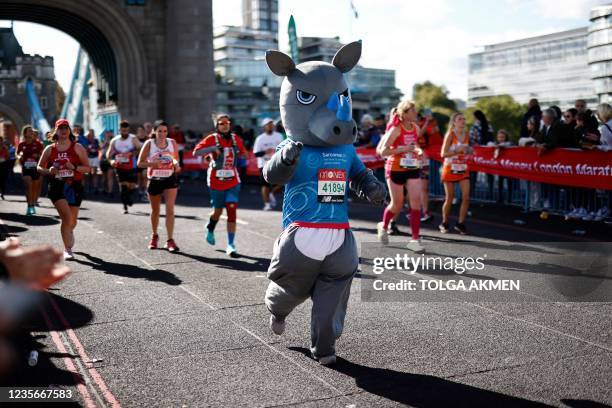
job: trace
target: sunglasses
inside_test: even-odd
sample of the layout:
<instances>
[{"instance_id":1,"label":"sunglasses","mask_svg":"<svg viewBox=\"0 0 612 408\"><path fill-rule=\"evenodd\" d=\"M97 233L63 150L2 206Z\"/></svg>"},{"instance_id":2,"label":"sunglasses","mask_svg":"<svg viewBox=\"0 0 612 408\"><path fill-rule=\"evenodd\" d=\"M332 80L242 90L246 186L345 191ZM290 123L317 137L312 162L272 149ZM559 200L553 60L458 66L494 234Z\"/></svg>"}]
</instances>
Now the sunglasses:
<instances>
[{"instance_id":1,"label":"sunglasses","mask_svg":"<svg viewBox=\"0 0 612 408\"><path fill-rule=\"evenodd\" d=\"M59 129L69 129L69 126L65 125L62 125L57 128Z\"/></svg>"}]
</instances>

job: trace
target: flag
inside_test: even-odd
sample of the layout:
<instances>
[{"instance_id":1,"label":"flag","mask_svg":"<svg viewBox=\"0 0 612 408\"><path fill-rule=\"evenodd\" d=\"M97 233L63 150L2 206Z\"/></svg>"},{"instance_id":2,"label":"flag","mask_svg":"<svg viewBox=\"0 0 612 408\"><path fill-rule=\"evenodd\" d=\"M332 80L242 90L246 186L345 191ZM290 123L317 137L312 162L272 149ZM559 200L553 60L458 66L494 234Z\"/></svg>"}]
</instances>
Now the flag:
<instances>
[{"instance_id":1,"label":"flag","mask_svg":"<svg viewBox=\"0 0 612 408\"><path fill-rule=\"evenodd\" d=\"M354 17L357 19L359 16L356 8L353 2L353 0L350 0L350 5L352 10L354 14Z\"/></svg>"},{"instance_id":2,"label":"flag","mask_svg":"<svg viewBox=\"0 0 612 408\"><path fill-rule=\"evenodd\" d=\"M291 14L288 25L288 31L290 51L291 56L295 64L299 64L299 56L297 36L296 26L295 21Z\"/></svg>"}]
</instances>

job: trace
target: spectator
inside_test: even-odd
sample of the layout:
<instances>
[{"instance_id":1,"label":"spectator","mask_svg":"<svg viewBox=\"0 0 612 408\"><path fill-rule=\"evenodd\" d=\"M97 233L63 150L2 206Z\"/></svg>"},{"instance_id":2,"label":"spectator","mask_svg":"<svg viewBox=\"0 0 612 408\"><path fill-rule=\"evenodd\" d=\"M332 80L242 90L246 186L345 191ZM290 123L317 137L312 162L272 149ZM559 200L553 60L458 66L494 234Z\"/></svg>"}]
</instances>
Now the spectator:
<instances>
[{"instance_id":1,"label":"spectator","mask_svg":"<svg viewBox=\"0 0 612 408\"><path fill-rule=\"evenodd\" d=\"M549 108L554 110L556 115L556 119L557 121L561 120L562 116L562 112L560 108L558 106L554 105L553 105L549 107Z\"/></svg>"},{"instance_id":2,"label":"spectator","mask_svg":"<svg viewBox=\"0 0 612 408\"><path fill-rule=\"evenodd\" d=\"M75 124L73 127L73 134L77 142L78 143L85 147L88 145L87 137L85 136L83 127L79 124Z\"/></svg>"},{"instance_id":3,"label":"spectator","mask_svg":"<svg viewBox=\"0 0 612 408\"><path fill-rule=\"evenodd\" d=\"M384 114L377 115L374 121L374 124L378 130L380 135L384 135L386 132L386 127L387 123L386 122L386 118Z\"/></svg>"},{"instance_id":4,"label":"spectator","mask_svg":"<svg viewBox=\"0 0 612 408\"><path fill-rule=\"evenodd\" d=\"M603 103L597 106L597 115L599 119L602 124L599 129L601 136L599 149L607 151L612 150L612 107L607 103Z\"/></svg>"},{"instance_id":5,"label":"spectator","mask_svg":"<svg viewBox=\"0 0 612 408\"><path fill-rule=\"evenodd\" d=\"M528 110L524 115L521 124L520 134L520 138L525 138L533 136L528 128L529 119L533 117L538 126L539 131L539 125L541 120L542 112L537 99L534 98L529 101L528 106Z\"/></svg>"},{"instance_id":6,"label":"spectator","mask_svg":"<svg viewBox=\"0 0 612 408\"><path fill-rule=\"evenodd\" d=\"M355 146L370 148L376 148L381 138L378 128L374 125L372 116L368 114L362 115L360 129L355 142Z\"/></svg>"},{"instance_id":7,"label":"spectator","mask_svg":"<svg viewBox=\"0 0 612 408\"><path fill-rule=\"evenodd\" d=\"M489 142L493 141L493 128L489 123L484 113L480 110L476 110L473 114L474 119L474 123L470 131L470 142L471 146L478 145L486 146Z\"/></svg>"},{"instance_id":8,"label":"spectator","mask_svg":"<svg viewBox=\"0 0 612 408\"><path fill-rule=\"evenodd\" d=\"M575 108L571 108L566 110L563 114L563 122L564 124L569 126L573 129L575 127L576 123L576 116L578 112Z\"/></svg>"},{"instance_id":9,"label":"spectator","mask_svg":"<svg viewBox=\"0 0 612 408\"><path fill-rule=\"evenodd\" d=\"M502 150L507 147L512 146L512 142L510 140L509 133L504 129L499 129L496 135L496 141L489 144L497 148L494 150L494 158L497 160ZM507 193L508 191L507 200L508 204L511 200L511 196L513 181L511 178L507 178L502 176L498 176L498 191L497 202L501 204L504 200L503 199L503 190L504 180L508 181L507 182Z\"/></svg>"},{"instance_id":10,"label":"spectator","mask_svg":"<svg viewBox=\"0 0 612 408\"><path fill-rule=\"evenodd\" d=\"M537 142L536 146L541 154L544 152L553 148L558 147L560 141L563 137L564 130L561 123L557 119L557 113L554 108L551 107L543 111L542 119L543 125L538 137L536 138Z\"/></svg>"},{"instance_id":11,"label":"spectator","mask_svg":"<svg viewBox=\"0 0 612 408\"><path fill-rule=\"evenodd\" d=\"M518 142L519 146L531 146L535 145L538 137L541 117L532 116L528 119L527 124L527 133L525 137L521 137Z\"/></svg>"},{"instance_id":12,"label":"spectator","mask_svg":"<svg viewBox=\"0 0 612 408\"><path fill-rule=\"evenodd\" d=\"M279 119L276 123L275 127L275 131L279 133L283 136L283 139L286 139L287 137L286 131L283 125L282 120Z\"/></svg>"},{"instance_id":13,"label":"spectator","mask_svg":"<svg viewBox=\"0 0 612 408\"><path fill-rule=\"evenodd\" d=\"M601 134L597 128L590 128L586 125L588 121L591 116L585 112L579 112L576 116L576 126L574 129L574 137L578 142L579 146L583 149L588 150L592 150L596 148L600 143Z\"/></svg>"},{"instance_id":14,"label":"spectator","mask_svg":"<svg viewBox=\"0 0 612 408\"><path fill-rule=\"evenodd\" d=\"M574 107L578 113L583 112L587 115L588 119L585 123L588 129L593 129L597 128L599 124L598 125L597 119L591 110L587 109L587 105L585 99L576 99Z\"/></svg>"}]
</instances>

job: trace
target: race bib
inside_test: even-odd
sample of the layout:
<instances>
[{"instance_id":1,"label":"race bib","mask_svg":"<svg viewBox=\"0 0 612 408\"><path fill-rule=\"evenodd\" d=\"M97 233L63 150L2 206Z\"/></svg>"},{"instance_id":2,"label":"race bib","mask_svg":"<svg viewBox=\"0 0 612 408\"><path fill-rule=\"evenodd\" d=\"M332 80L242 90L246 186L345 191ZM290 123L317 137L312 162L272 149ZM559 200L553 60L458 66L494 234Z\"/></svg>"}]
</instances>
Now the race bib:
<instances>
[{"instance_id":1,"label":"race bib","mask_svg":"<svg viewBox=\"0 0 612 408\"><path fill-rule=\"evenodd\" d=\"M173 175L173 169L153 169L152 172L152 177L157 178L167 178Z\"/></svg>"},{"instance_id":2,"label":"race bib","mask_svg":"<svg viewBox=\"0 0 612 408\"><path fill-rule=\"evenodd\" d=\"M220 169L216 171L216 177L219 179L230 179L234 177L234 170L232 169Z\"/></svg>"},{"instance_id":3,"label":"race bib","mask_svg":"<svg viewBox=\"0 0 612 408\"><path fill-rule=\"evenodd\" d=\"M467 164L463 163L452 163L451 166L451 173L454 174L462 174L466 172L467 168Z\"/></svg>"},{"instance_id":4,"label":"race bib","mask_svg":"<svg viewBox=\"0 0 612 408\"><path fill-rule=\"evenodd\" d=\"M342 169L319 169L318 174L318 186L317 190L318 202L325 203L344 203L346 192L346 171Z\"/></svg>"},{"instance_id":5,"label":"race bib","mask_svg":"<svg viewBox=\"0 0 612 408\"><path fill-rule=\"evenodd\" d=\"M69 169L60 169L57 174L56 178L70 178L74 177L74 171Z\"/></svg>"},{"instance_id":6,"label":"race bib","mask_svg":"<svg viewBox=\"0 0 612 408\"><path fill-rule=\"evenodd\" d=\"M408 153L400 158L400 167L410 169L415 169L420 167L420 159L414 155L409 153Z\"/></svg>"},{"instance_id":7,"label":"race bib","mask_svg":"<svg viewBox=\"0 0 612 408\"><path fill-rule=\"evenodd\" d=\"M130 163L131 159L131 154L127 153L123 154L117 154L115 158L116 158L117 162L121 164L125 164Z\"/></svg>"},{"instance_id":8,"label":"race bib","mask_svg":"<svg viewBox=\"0 0 612 408\"><path fill-rule=\"evenodd\" d=\"M24 167L28 169L35 168L37 166L37 162L33 160L26 160L25 164L24 162Z\"/></svg>"}]
</instances>

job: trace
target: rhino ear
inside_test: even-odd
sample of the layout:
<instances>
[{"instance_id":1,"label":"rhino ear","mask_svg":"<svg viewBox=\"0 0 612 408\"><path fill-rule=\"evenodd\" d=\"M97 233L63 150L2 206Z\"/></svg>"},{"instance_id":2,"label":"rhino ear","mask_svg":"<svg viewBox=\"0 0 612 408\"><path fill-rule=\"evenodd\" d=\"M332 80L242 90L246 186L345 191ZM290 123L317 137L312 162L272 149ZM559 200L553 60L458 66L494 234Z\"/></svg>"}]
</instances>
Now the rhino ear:
<instances>
[{"instance_id":1,"label":"rhino ear","mask_svg":"<svg viewBox=\"0 0 612 408\"><path fill-rule=\"evenodd\" d=\"M273 50L267 50L266 53L266 61L268 66L273 73L279 76L286 76L295 70L295 64L293 60L287 55L279 51Z\"/></svg>"},{"instance_id":2,"label":"rhino ear","mask_svg":"<svg viewBox=\"0 0 612 408\"><path fill-rule=\"evenodd\" d=\"M362 49L362 44L360 40L348 44L339 49L333 58L332 63L335 66L343 73L345 73L349 71L356 65L360 58Z\"/></svg>"}]
</instances>

